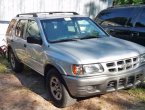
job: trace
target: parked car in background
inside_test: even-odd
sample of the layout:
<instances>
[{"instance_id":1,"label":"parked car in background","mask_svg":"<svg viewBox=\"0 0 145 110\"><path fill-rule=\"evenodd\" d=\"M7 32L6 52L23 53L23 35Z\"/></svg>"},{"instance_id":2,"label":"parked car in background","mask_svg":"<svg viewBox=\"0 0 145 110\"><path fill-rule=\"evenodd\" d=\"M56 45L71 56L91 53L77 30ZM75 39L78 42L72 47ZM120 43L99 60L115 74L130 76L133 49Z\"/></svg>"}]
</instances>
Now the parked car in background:
<instances>
[{"instance_id":1,"label":"parked car in background","mask_svg":"<svg viewBox=\"0 0 145 110\"><path fill-rule=\"evenodd\" d=\"M55 106L60 107L65 107L75 103L77 99L83 97L87 97L114 91L127 88L134 87L144 81L145 73L145 49L143 46L130 42L109 36L108 34L93 21L88 17L83 16L79 15L75 12L45 12L41 13L35 13L19 14L16 18L12 19L7 31L8 53L10 63L13 71L20 73L23 69L23 63L39 73L44 76L45 81L47 90L50 97Z\"/></svg>"},{"instance_id":2,"label":"parked car in background","mask_svg":"<svg viewBox=\"0 0 145 110\"><path fill-rule=\"evenodd\" d=\"M104 10L99 13L95 19L95 21L99 24L111 35L115 37L131 41L142 45L145 46L145 5L140 5L136 6L128 6L112 7Z\"/></svg>"},{"instance_id":3,"label":"parked car in background","mask_svg":"<svg viewBox=\"0 0 145 110\"><path fill-rule=\"evenodd\" d=\"M7 48L6 35L5 37L6 31L8 27L9 22L7 21L0 21L0 54L5 55L6 53Z\"/></svg>"}]
</instances>

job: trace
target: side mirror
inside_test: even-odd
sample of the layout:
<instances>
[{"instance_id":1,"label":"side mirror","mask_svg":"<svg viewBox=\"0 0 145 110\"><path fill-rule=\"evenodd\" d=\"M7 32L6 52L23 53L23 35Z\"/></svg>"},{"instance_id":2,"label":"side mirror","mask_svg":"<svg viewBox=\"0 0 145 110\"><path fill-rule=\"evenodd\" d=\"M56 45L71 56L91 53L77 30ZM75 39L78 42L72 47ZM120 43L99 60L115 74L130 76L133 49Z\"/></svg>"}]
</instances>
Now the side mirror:
<instances>
[{"instance_id":1,"label":"side mirror","mask_svg":"<svg viewBox=\"0 0 145 110\"><path fill-rule=\"evenodd\" d=\"M39 37L27 37L27 42L29 43L42 45L42 39Z\"/></svg>"}]
</instances>

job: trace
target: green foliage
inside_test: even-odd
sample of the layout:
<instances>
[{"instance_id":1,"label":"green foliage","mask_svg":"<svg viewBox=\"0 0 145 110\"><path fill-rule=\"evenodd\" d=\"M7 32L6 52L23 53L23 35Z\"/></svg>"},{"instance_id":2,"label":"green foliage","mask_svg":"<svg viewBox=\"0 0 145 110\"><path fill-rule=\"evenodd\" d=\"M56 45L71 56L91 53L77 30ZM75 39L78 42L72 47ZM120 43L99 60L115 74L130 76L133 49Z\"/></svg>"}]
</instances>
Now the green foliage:
<instances>
[{"instance_id":1,"label":"green foliage","mask_svg":"<svg viewBox=\"0 0 145 110\"><path fill-rule=\"evenodd\" d=\"M0 73L7 73L8 71L9 66L10 67L8 62L7 59L6 59L1 56L0 57Z\"/></svg>"},{"instance_id":2,"label":"green foliage","mask_svg":"<svg viewBox=\"0 0 145 110\"><path fill-rule=\"evenodd\" d=\"M114 4L116 5L120 5L131 4L135 5L136 4L144 4L145 2L145 0L114 0Z\"/></svg>"},{"instance_id":3,"label":"green foliage","mask_svg":"<svg viewBox=\"0 0 145 110\"><path fill-rule=\"evenodd\" d=\"M132 96L134 96L145 103L145 88L134 88L128 91Z\"/></svg>"}]
</instances>

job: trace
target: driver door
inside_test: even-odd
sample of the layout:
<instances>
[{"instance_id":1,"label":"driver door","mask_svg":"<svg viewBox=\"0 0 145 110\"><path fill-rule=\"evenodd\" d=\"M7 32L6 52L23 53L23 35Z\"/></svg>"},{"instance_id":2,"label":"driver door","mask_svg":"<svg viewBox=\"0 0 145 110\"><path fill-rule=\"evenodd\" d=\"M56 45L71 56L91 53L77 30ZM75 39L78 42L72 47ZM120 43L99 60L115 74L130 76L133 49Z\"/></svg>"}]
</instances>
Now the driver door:
<instances>
[{"instance_id":1,"label":"driver door","mask_svg":"<svg viewBox=\"0 0 145 110\"><path fill-rule=\"evenodd\" d=\"M40 73L43 73L43 50L42 45L33 43L28 43L27 42L26 51L28 58L27 62L28 66L29 66L35 70L36 71ZM28 36L29 37L33 37L40 38L41 40L40 31L36 21L34 20L29 20L28 23L26 31L26 40Z\"/></svg>"}]
</instances>

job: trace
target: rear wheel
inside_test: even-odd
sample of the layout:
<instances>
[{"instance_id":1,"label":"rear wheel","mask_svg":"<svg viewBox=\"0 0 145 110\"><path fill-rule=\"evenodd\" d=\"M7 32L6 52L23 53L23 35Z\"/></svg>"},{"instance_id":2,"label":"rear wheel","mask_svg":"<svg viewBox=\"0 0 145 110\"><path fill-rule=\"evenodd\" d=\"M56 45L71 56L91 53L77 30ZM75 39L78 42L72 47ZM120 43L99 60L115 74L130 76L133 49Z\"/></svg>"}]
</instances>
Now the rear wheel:
<instances>
[{"instance_id":1,"label":"rear wheel","mask_svg":"<svg viewBox=\"0 0 145 110\"><path fill-rule=\"evenodd\" d=\"M23 70L23 64L17 60L17 59L11 49L9 52L9 59L12 70L16 72L22 72Z\"/></svg>"},{"instance_id":2,"label":"rear wheel","mask_svg":"<svg viewBox=\"0 0 145 110\"><path fill-rule=\"evenodd\" d=\"M76 101L76 99L73 99L69 94L62 81L61 77L59 76L60 74L57 70L53 69L49 70L49 71L46 77L46 86L51 99L54 105L58 107L64 107L69 106L75 103Z\"/></svg>"}]
</instances>

